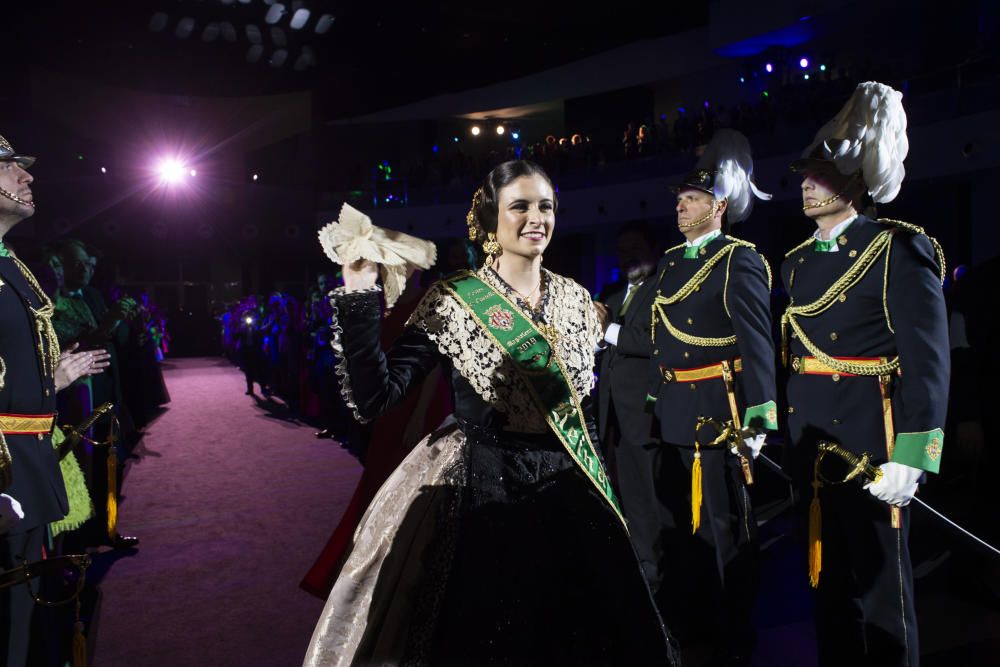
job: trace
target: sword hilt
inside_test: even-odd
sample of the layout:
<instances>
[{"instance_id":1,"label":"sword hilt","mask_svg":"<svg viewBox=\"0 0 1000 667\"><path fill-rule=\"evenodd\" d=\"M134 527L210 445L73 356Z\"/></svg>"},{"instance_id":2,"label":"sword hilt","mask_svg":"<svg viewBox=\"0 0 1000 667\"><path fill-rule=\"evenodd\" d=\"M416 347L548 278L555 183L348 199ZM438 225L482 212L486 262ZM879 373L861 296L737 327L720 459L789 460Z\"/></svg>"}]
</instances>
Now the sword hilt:
<instances>
[{"instance_id":1,"label":"sword hilt","mask_svg":"<svg viewBox=\"0 0 1000 667\"><path fill-rule=\"evenodd\" d=\"M870 464L871 454L866 452L859 456L845 449L836 443L821 440L818 444L818 463L828 454L834 454L846 462L851 468L845 478L836 484L844 483L859 476L870 483L877 483L882 477L884 473L880 468Z\"/></svg>"}]
</instances>

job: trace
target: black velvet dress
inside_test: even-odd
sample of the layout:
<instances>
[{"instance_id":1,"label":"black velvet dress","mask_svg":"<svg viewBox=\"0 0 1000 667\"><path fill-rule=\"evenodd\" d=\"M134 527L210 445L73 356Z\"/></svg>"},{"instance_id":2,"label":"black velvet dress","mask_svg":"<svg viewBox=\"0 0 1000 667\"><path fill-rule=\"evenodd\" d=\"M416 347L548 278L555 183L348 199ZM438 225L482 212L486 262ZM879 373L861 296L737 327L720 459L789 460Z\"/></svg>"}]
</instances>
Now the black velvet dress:
<instances>
[{"instance_id":1,"label":"black velvet dress","mask_svg":"<svg viewBox=\"0 0 1000 667\"><path fill-rule=\"evenodd\" d=\"M405 332L387 353L379 349L380 296L374 290L336 296L345 395L362 419L376 417L394 404L436 366L443 363L454 392L455 422L421 443L379 493L387 496L402 483L412 459L444 441L455 458L443 479L421 485L425 498L430 487L448 489L432 512L415 502L398 522L418 522L433 512L433 535L422 550L399 546L408 531L394 533L383 563L419 558L419 581L407 587L381 572L376 577L369 554L351 553L319 623L305 664L552 665L679 665L649 591L622 520L550 430L512 361L494 346L450 292L435 284L415 312ZM573 281L545 272L542 307L528 316L557 328L560 336L554 346L584 407L592 440L597 442L589 409L595 346L602 333L588 293ZM356 536L355 551L370 549L365 524L377 524L391 506L377 497ZM370 580L373 600L367 610L345 616L344 606L356 605L364 576ZM502 291L510 290L492 270L481 270L479 276ZM389 606L408 608L380 614L386 595L397 599ZM342 639L351 633L363 635L353 642ZM384 525L375 536L386 542ZM405 635L387 642L384 634Z\"/></svg>"}]
</instances>

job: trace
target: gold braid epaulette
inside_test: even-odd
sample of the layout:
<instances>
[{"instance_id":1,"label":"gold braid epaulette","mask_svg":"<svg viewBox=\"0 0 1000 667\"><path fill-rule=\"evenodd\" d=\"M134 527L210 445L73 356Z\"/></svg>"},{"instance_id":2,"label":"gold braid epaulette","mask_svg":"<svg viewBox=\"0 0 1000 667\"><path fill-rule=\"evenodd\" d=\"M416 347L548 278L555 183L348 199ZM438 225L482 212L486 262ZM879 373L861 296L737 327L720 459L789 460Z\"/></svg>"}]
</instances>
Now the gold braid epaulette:
<instances>
[{"instance_id":1,"label":"gold braid epaulette","mask_svg":"<svg viewBox=\"0 0 1000 667\"><path fill-rule=\"evenodd\" d=\"M726 236L731 241L705 262L705 263L679 290L669 297L663 297L659 289L652 305L651 320L652 343L655 343L657 316L667 330L670 335L685 344L703 347L726 347L736 343L736 336L720 337L704 337L694 336L681 331L672 324L666 314L664 306L669 306L684 300L699 288L716 266L725 259L738 247L745 247L755 250L754 244L742 240ZM767 266L767 271L770 279L770 270Z\"/></svg>"},{"instance_id":2,"label":"gold braid epaulette","mask_svg":"<svg viewBox=\"0 0 1000 667\"><path fill-rule=\"evenodd\" d=\"M899 367L898 357L878 365L864 365L841 361L833 358L824 352L810 340L797 321L797 317L814 317L824 312L838 301L839 296L855 286L868 272L882 253L887 251L891 243L894 230L884 230L877 235L846 272L842 275L814 302L800 306L790 303L781 319L782 351L783 362L787 365L788 357L788 328L792 330L812 356L828 366L839 372L865 376L880 376L895 372Z\"/></svg>"},{"instance_id":3,"label":"gold braid epaulette","mask_svg":"<svg viewBox=\"0 0 1000 667\"><path fill-rule=\"evenodd\" d=\"M897 228L902 229L911 233L926 236L932 245L936 254L939 265L939 274L940 280L943 284L947 274L946 259L942 248L936 238L926 234L925 230L921 227L917 225L898 220L885 218L879 218L878 222L890 225Z\"/></svg>"},{"instance_id":4,"label":"gold braid epaulette","mask_svg":"<svg viewBox=\"0 0 1000 667\"><path fill-rule=\"evenodd\" d=\"M809 246L814 244L816 239L812 236L807 239L786 253L785 256L786 260L788 258L797 252Z\"/></svg>"}]
</instances>

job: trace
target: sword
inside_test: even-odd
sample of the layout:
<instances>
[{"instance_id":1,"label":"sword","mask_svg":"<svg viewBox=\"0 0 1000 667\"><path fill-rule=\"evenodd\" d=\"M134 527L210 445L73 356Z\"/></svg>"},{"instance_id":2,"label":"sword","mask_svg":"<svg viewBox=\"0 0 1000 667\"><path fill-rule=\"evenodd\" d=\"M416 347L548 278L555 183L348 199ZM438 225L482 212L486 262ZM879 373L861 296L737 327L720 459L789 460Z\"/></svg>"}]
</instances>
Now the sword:
<instances>
[{"instance_id":1,"label":"sword","mask_svg":"<svg viewBox=\"0 0 1000 667\"><path fill-rule=\"evenodd\" d=\"M737 429L730 420L722 424L712 417L699 416L697 420L697 430L706 425L712 426L718 434L716 438L704 445L709 447L725 445L739 458L745 481L748 486L752 485L754 481L750 461L753 457L752 452L744 441L746 429Z\"/></svg>"},{"instance_id":2,"label":"sword","mask_svg":"<svg viewBox=\"0 0 1000 667\"><path fill-rule=\"evenodd\" d=\"M821 441L818 445L821 457L828 453L832 453L843 459L852 469L845 481L854 477L860 477L872 483L876 482L882 477L883 473L881 469L870 464L871 455L867 453L860 456L853 454L835 443ZM943 514L920 498L912 497L913 502L924 508L940 520L998 556L1000 556L1000 549L988 543Z\"/></svg>"}]
</instances>

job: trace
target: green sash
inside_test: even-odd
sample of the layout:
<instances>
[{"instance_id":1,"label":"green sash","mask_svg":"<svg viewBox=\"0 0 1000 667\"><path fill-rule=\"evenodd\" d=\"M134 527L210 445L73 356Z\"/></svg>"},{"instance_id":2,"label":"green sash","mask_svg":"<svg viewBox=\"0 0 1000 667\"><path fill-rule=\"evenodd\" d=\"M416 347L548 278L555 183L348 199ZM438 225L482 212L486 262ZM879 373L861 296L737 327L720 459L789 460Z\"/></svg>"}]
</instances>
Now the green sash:
<instances>
[{"instance_id":1,"label":"green sash","mask_svg":"<svg viewBox=\"0 0 1000 667\"><path fill-rule=\"evenodd\" d=\"M624 524L624 519L609 479L596 453L587 430L580 401L570 383L563 363L550 342L558 335L553 328L543 325L537 326L503 295L472 272L464 272L445 279L445 285L494 343L513 360L530 389L533 400L551 428L577 464L604 497Z\"/></svg>"}]
</instances>

